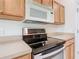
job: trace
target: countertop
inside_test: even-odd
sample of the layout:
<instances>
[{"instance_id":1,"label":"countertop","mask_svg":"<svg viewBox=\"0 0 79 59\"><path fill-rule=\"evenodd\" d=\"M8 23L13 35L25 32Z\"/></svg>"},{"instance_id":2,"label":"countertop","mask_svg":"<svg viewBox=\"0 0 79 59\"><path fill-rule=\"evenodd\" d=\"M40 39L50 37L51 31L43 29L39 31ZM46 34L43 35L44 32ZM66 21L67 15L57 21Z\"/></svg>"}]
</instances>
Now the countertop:
<instances>
[{"instance_id":1,"label":"countertop","mask_svg":"<svg viewBox=\"0 0 79 59\"><path fill-rule=\"evenodd\" d=\"M73 33L67 33L59 32L56 32L52 33L48 33L48 35L46 36L50 37L60 39L67 41L71 39L74 39L75 38L75 34Z\"/></svg>"},{"instance_id":2,"label":"countertop","mask_svg":"<svg viewBox=\"0 0 79 59\"><path fill-rule=\"evenodd\" d=\"M2 36L4 37L0 37L0 59L10 59L20 56L31 53L32 51L32 49L23 41L21 36ZM54 33L48 33L48 35L46 36L59 39L62 39L66 41L70 39L76 38L75 37L74 33L64 33L60 32L56 32Z\"/></svg>"},{"instance_id":3,"label":"countertop","mask_svg":"<svg viewBox=\"0 0 79 59\"><path fill-rule=\"evenodd\" d=\"M7 36L3 37L0 37L0 59L10 59L20 56L28 54L32 52L32 49L23 41L21 36Z\"/></svg>"}]
</instances>

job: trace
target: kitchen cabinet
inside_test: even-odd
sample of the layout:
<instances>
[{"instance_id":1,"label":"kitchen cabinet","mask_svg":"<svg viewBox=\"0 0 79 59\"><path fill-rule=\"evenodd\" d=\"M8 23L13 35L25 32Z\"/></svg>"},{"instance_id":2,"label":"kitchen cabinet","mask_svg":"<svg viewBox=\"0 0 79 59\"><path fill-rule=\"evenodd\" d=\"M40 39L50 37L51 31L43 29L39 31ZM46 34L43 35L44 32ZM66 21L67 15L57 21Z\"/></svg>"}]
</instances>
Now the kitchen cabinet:
<instances>
[{"instance_id":1,"label":"kitchen cabinet","mask_svg":"<svg viewBox=\"0 0 79 59\"><path fill-rule=\"evenodd\" d=\"M32 1L40 4L42 4L42 0L34 0Z\"/></svg>"},{"instance_id":2,"label":"kitchen cabinet","mask_svg":"<svg viewBox=\"0 0 79 59\"><path fill-rule=\"evenodd\" d=\"M43 6L53 7L53 0L34 0L32 1L42 5Z\"/></svg>"},{"instance_id":3,"label":"kitchen cabinet","mask_svg":"<svg viewBox=\"0 0 79 59\"><path fill-rule=\"evenodd\" d=\"M75 53L74 50L75 46L74 48L74 44L73 40L70 40L66 42L65 45L65 59L74 59L75 54L74 56Z\"/></svg>"},{"instance_id":4,"label":"kitchen cabinet","mask_svg":"<svg viewBox=\"0 0 79 59\"><path fill-rule=\"evenodd\" d=\"M53 0L42 0L42 4L45 5L49 6L53 6Z\"/></svg>"},{"instance_id":5,"label":"kitchen cabinet","mask_svg":"<svg viewBox=\"0 0 79 59\"><path fill-rule=\"evenodd\" d=\"M62 23L62 25L65 21L64 22L65 18L65 9L63 5L60 5L60 23Z\"/></svg>"},{"instance_id":6,"label":"kitchen cabinet","mask_svg":"<svg viewBox=\"0 0 79 59\"><path fill-rule=\"evenodd\" d=\"M48 5L49 1L50 0L42 0L42 4L47 5Z\"/></svg>"},{"instance_id":7,"label":"kitchen cabinet","mask_svg":"<svg viewBox=\"0 0 79 59\"><path fill-rule=\"evenodd\" d=\"M32 59L31 56L31 54L27 54L29 55L26 55L15 58L13 59Z\"/></svg>"},{"instance_id":8,"label":"kitchen cabinet","mask_svg":"<svg viewBox=\"0 0 79 59\"><path fill-rule=\"evenodd\" d=\"M60 13L59 15L60 11L59 8L60 10L60 6L55 0L53 4L54 16L54 23L56 24L60 22L59 17L60 19Z\"/></svg>"},{"instance_id":9,"label":"kitchen cabinet","mask_svg":"<svg viewBox=\"0 0 79 59\"><path fill-rule=\"evenodd\" d=\"M53 3L54 17L54 24L63 24L64 22L64 17L65 19L64 14L64 6L59 3L55 1Z\"/></svg>"},{"instance_id":10,"label":"kitchen cabinet","mask_svg":"<svg viewBox=\"0 0 79 59\"><path fill-rule=\"evenodd\" d=\"M2 8L3 4L3 0L0 0L0 15L3 10L3 6Z\"/></svg>"},{"instance_id":11,"label":"kitchen cabinet","mask_svg":"<svg viewBox=\"0 0 79 59\"><path fill-rule=\"evenodd\" d=\"M0 18L8 19L17 20L22 20L24 17L24 5L25 7L24 1L26 0L0 0Z\"/></svg>"}]
</instances>

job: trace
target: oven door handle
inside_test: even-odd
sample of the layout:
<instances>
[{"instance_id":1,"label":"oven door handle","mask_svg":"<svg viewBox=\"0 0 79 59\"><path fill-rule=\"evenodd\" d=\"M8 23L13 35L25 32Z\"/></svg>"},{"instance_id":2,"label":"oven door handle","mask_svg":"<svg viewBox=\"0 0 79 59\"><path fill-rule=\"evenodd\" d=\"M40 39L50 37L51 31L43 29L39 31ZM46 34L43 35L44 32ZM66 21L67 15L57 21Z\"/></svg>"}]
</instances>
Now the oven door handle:
<instances>
[{"instance_id":1,"label":"oven door handle","mask_svg":"<svg viewBox=\"0 0 79 59\"><path fill-rule=\"evenodd\" d=\"M43 55L41 53L41 58L44 58L52 56L64 50L64 47L63 47L59 49L50 53Z\"/></svg>"}]
</instances>

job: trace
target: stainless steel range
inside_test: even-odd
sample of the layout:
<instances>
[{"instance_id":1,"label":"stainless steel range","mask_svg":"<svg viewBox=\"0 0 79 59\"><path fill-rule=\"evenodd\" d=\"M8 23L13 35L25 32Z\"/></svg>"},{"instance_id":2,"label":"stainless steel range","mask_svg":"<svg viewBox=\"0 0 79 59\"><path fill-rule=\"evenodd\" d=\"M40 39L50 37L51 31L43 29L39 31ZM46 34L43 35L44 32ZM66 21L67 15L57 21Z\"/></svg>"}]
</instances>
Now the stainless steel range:
<instances>
[{"instance_id":1,"label":"stainless steel range","mask_svg":"<svg viewBox=\"0 0 79 59\"><path fill-rule=\"evenodd\" d=\"M23 39L32 49L33 59L64 59L64 48L63 44L66 42L62 40L49 37L47 37L47 35L45 31L45 29L28 29L24 28L23 31L24 35L23 33Z\"/></svg>"}]
</instances>

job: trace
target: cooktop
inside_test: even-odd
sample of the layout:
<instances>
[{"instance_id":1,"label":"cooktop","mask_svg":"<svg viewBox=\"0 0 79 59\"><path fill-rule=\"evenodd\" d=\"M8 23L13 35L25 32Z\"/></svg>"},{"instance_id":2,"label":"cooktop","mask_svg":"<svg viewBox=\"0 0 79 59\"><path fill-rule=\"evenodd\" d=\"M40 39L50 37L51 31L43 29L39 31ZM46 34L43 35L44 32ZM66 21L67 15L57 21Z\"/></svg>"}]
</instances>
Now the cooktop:
<instances>
[{"instance_id":1,"label":"cooktop","mask_svg":"<svg viewBox=\"0 0 79 59\"><path fill-rule=\"evenodd\" d=\"M53 48L54 51L56 46L57 47L59 48L66 42L64 40L52 38L48 38L48 39L43 46L41 43L38 45L35 46L37 47L32 47L33 51L32 53L35 55L40 53L46 50Z\"/></svg>"},{"instance_id":2,"label":"cooktop","mask_svg":"<svg viewBox=\"0 0 79 59\"><path fill-rule=\"evenodd\" d=\"M60 40L61 39L51 38L51 37L47 37L47 33L46 32L45 29L28 29L28 30L24 30L24 32L23 33L26 32L27 34L26 35L25 34L23 35L23 39L32 48L33 51L32 51L33 54L37 54L39 53L42 52L48 49L54 48L57 47L58 48L58 47L61 47L65 42L64 40ZM27 32L27 31L29 31ZM59 46L57 47L57 46ZM55 50L55 49L54 50Z\"/></svg>"}]
</instances>

